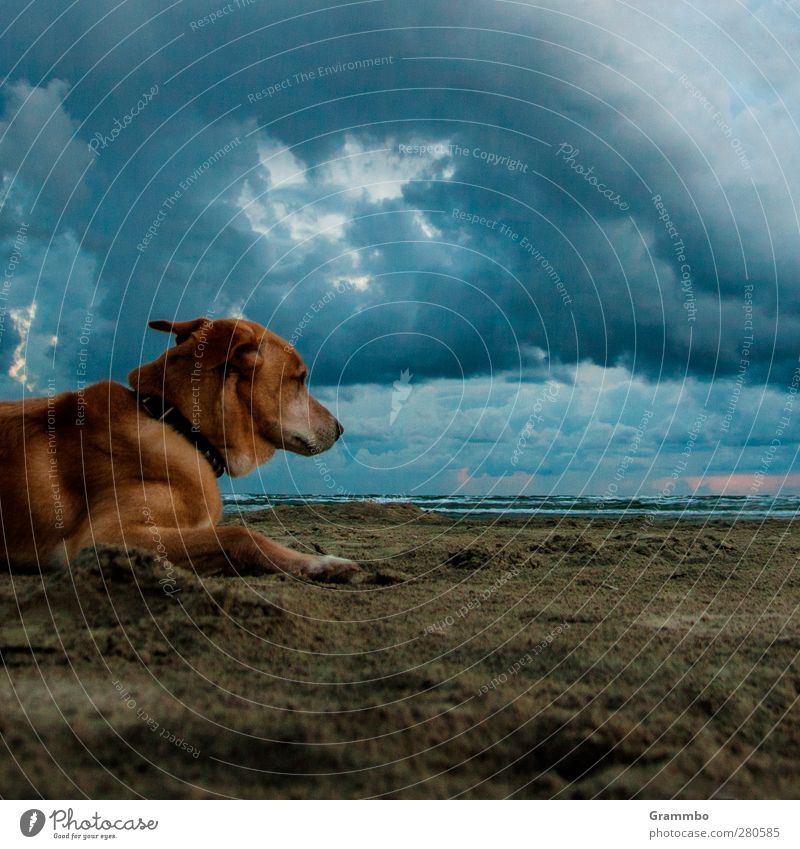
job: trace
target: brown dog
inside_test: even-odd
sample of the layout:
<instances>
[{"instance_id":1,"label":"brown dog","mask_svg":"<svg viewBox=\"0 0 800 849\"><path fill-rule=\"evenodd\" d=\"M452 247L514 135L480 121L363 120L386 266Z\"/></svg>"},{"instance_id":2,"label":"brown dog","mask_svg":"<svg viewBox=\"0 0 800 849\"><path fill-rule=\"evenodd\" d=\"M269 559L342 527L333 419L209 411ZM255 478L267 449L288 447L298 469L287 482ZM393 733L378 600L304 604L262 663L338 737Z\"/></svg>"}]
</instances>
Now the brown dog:
<instances>
[{"instance_id":1,"label":"brown dog","mask_svg":"<svg viewBox=\"0 0 800 849\"><path fill-rule=\"evenodd\" d=\"M0 513L3 535L3 552L10 567L53 569L62 567L83 548L107 542L152 550L176 565L195 569L199 574L285 572L322 580L342 580L359 569L353 562L333 556L300 554L242 526L217 527L223 512L217 477L224 471L233 476L243 476L271 458L279 448L310 456L330 448L343 432L340 424L306 389L307 368L291 345L253 321L200 318L185 322L152 321L150 327L176 334L176 344L156 360L132 371L127 377L133 390L114 382L100 382L76 393L0 403Z\"/></svg>"}]
</instances>

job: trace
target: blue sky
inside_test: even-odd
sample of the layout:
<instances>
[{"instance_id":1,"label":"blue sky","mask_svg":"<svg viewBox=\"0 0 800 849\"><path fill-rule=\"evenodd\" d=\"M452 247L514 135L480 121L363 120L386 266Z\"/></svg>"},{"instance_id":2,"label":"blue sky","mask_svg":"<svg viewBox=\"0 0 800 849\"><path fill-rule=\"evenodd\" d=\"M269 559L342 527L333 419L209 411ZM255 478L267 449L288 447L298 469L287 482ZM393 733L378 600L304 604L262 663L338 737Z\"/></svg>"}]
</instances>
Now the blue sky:
<instances>
[{"instance_id":1,"label":"blue sky","mask_svg":"<svg viewBox=\"0 0 800 849\"><path fill-rule=\"evenodd\" d=\"M343 422L347 433L332 451L317 460L280 456L236 488L271 492L633 494L798 492L798 264L800 14L791 4L563 2L550 10L520 2L264 2L6 2L0 11L3 85L0 94L0 157L4 277L0 298L0 393L7 398L77 387L80 380L117 379L164 348L165 336L145 329L149 318L244 315L293 340L311 367L311 385Z\"/></svg>"}]
</instances>

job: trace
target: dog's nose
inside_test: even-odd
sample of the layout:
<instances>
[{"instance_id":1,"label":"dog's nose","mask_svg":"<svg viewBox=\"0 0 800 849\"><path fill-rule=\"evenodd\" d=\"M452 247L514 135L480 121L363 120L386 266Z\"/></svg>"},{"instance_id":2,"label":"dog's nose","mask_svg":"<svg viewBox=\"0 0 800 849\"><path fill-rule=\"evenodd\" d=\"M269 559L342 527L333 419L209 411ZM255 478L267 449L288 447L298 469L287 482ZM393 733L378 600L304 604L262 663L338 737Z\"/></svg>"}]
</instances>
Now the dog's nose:
<instances>
[{"instance_id":1,"label":"dog's nose","mask_svg":"<svg viewBox=\"0 0 800 849\"><path fill-rule=\"evenodd\" d=\"M337 432L336 440L337 439L344 433L344 429L340 422L337 420L335 420L335 421Z\"/></svg>"}]
</instances>

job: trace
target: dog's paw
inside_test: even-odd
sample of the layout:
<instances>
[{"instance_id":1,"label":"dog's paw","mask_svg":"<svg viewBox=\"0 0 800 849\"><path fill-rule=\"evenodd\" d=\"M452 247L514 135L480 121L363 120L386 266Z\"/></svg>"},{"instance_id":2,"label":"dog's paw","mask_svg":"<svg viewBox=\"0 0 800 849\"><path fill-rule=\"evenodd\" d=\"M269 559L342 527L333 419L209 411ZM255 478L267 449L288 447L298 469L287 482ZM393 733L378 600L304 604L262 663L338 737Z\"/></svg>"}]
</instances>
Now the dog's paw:
<instances>
[{"instance_id":1,"label":"dog's paw","mask_svg":"<svg viewBox=\"0 0 800 849\"><path fill-rule=\"evenodd\" d=\"M311 580L327 582L347 582L351 580L362 571L356 563L350 560L330 555L324 555L312 559L303 570L303 574Z\"/></svg>"}]
</instances>

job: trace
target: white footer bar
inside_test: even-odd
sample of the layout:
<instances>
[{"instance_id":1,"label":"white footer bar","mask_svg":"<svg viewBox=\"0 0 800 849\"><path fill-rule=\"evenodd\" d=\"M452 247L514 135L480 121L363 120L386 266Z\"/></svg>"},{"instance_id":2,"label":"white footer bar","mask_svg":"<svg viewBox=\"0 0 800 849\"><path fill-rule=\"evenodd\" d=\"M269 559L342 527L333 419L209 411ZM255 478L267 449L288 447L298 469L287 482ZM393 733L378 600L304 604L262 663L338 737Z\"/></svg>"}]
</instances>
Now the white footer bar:
<instances>
[{"instance_id":1,"label":"white footer bar","mask_svg":"<svg viewBox=\"0 0 800 849\"><path fill-rule=\"evenodd\" d=\"M453 802L419 801L50 801L25 801L0 801L0 843L3 847L85 843L125 846L232 849L240 847L319 847L323 849L456 849L582 847L622 849L648 847L800 847L800 803L793 801L725 801L703 802L613 801L457 801Z\"/></svg>"}]
</instances>

